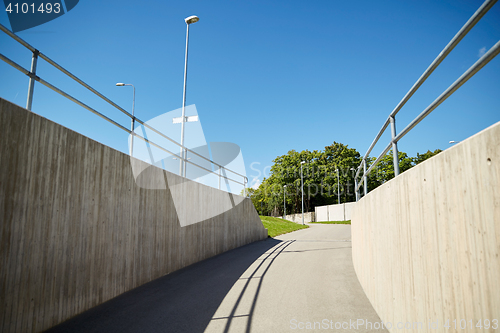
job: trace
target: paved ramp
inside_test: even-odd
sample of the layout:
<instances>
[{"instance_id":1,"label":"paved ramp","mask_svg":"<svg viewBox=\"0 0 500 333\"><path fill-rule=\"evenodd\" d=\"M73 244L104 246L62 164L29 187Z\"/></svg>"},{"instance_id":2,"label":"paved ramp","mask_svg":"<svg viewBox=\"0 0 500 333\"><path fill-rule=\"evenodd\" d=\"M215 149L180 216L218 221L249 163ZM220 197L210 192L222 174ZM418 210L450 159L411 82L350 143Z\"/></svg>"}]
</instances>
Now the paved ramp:
<instances>
[{"instance_id":1,"label":"paved ramp","mask_svg":"<svg viewBox=\"0 0 500 333\"><path fill-rule=\"evenodd\" d=\"M351 254L350 225L312 225L310 228L245 246L193 265L144 285L101 305L54 328L50 332L277 332L320 331L388 332L383 329L378 329L381 321L364 294L353 269Z\"/></svg>"}]
</instances>

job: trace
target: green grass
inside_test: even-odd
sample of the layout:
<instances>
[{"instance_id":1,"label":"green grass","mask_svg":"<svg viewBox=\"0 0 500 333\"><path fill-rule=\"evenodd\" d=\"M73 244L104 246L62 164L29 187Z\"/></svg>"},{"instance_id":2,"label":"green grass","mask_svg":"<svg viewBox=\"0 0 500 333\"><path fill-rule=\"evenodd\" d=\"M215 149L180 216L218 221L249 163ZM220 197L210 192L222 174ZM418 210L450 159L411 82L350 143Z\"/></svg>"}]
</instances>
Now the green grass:
<instances>
[{"instance_id":1,"label":"green grass","mask_svg":"<svg viewBox=\"0 0 500 333\"><path fill-rule=\"evenodd\" d=\"M283 234L302 229L308 228L308 226L306 225L299 224L282 219L266 216L260 216L262 222L265 228L267 228L269 237L274 237Z\"/></svg>"},{"instance_id":2,"label":"green grass","mask_svg":"<svg viewBox=\"0 0 500 333\"><path fill-rule=\"evenodd\" d=\"M346 220L348 221L332 221L316 222L312 222L310 223L325 224L351 224L351 220Z\"/></svg>"}]
</instances>

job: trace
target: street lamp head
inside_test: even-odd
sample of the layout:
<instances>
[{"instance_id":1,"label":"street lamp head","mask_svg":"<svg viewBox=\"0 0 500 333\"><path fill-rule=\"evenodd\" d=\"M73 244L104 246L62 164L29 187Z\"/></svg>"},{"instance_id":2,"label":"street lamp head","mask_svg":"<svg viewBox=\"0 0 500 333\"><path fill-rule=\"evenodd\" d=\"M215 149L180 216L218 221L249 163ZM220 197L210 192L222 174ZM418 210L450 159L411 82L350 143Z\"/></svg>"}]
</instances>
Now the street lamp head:
<instances>
[{"instance_id":1,"label":"street lamp head","mask_svg":"<svg viewBox=\"0 0 500 333\"><path fill-rule=\"evenodd\" d=\"M303 161L302 160L301 164L305 164L307 162Z\"/></svg>"},{"instance_id":2,"label":"street lamp head","mask_svg":"<svg viewBox=\"0 0 500 333\"><path fill-rule=\"evenodd\" d=\"M190 16L186 18L185 19L186 24L190 24L195 23L199 21L199 18L197 16L193 15L194 16Z\"/></svg>"},{"instance_id":3,"label":"street lamp head","mask_svg":"<svg viewBox=\"0 0 500 333\"><path fill-rule=\"evenodd\" d=\"M123 83L116 83L116 86L125 86L125 84Z\"/></svg>"},{"instance_id":4,"label":"street lamp head","mask_svg":"<svg viewBox=\"0 0 500 333\"><path fill-rule=\"evenodd\" d=\"M288 185L284 185L284 188L288 187L286 186Z\"/></svg>"}]
</instances>

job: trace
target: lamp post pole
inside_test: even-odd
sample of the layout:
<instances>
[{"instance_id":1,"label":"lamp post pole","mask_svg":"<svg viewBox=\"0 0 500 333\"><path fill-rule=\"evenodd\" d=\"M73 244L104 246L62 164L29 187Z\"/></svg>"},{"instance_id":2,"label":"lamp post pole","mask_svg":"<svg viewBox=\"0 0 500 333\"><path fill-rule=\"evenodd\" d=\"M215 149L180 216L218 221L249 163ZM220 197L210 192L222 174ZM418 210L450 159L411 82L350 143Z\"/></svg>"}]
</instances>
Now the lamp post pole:
<instances>
[{"instance_id":1,"label":"lamp post pole","mask_svg":"<svg viewBox=\"0 0 500 333\"><path fill-rule=\"evenodd\" d=\"M338 184L338 188L337 186L338 192L338 204L340 204L340 192L339 177L339 170L337 169L335 170L337 174Z\"/></svg>"},{"instance_id":2,"label":"lamp post pole","mask_svg":"<svg viewBox=\"0 0 500 333\"><path fill-rule=\"evenodd\" d=\"M130 155L133 156L133 141L134 137L135 121L135 87L133 84L117 83L116 82L116 86L132 86L133 88L133 103L132 110L131 129L131 138Z\"/></svg>"},{"instance_id":3,"label":"lamp post pole","mask_svg":"<svg viewBox=\"0 0 500 333\"><path fill-rule=\"evenodd\" d=\"M302 202L302 223L304 226L304 201L303 184L303 169L302 167L305 162L306 161L302 161L301 164L301 184Z\"/></svg>"},{"instance_id":4,"label":"lamp post pole","mask_svg":"<svg viewBox=\"0 0 500 333\"><path fill-rule=\"evenodd\" d=\"M187 83L187 75L188 53L189 29L190 24L195 23L199 21L198 17L193 15L189 17L185 18L185 20L187 27L186 36L185 59L184 75L183 98L182 106L181 125L181 137L180 160L180 169L179 173L181 176L185 176L186 170L186 162L185 164L186 153L183 147L184 145L184 138L185 120L186 122L185 115L186 89Z\"/></svg>"},{"instance_id":5,"label":"lamp post pole","mask_svg":"<svg viewBox=\"0 0 500 333\"><path fill-rule=\"evenodd\" d=\"M284 220L286 216L286 200L285 202L286 189L287 185L284 185L284 212L283 216Z\"/></svg>"}]
</instances>

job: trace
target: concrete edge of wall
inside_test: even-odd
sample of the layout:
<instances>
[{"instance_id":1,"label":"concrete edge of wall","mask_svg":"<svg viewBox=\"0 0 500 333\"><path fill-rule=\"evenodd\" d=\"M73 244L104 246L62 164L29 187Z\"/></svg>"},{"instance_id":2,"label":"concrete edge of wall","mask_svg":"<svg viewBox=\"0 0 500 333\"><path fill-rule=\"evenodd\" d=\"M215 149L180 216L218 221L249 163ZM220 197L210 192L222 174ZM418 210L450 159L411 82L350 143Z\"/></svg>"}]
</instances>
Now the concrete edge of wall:
<instances>
[{"instance_id":1,"label":"concrete edge of wall","mask_svg":"<svg viewBox=\"0 0 500 333\"><path fill-rule=\"evenodd\" d=\"M500 289L497 284L500 273L500 153L500 122L488 128L407 171L370 192L357 203L352 218L352 232L353 262L357 276L366 294L382 320L393 325L391 332L399 331L394 325L410 323L411 328L406 332L427 332L446 331L445 323L467 322L467 332L484 331L475 326L479 320L497 318L500 313ZM473 322L472 329L469 321Z\"/></svg>"}]
</instances>

